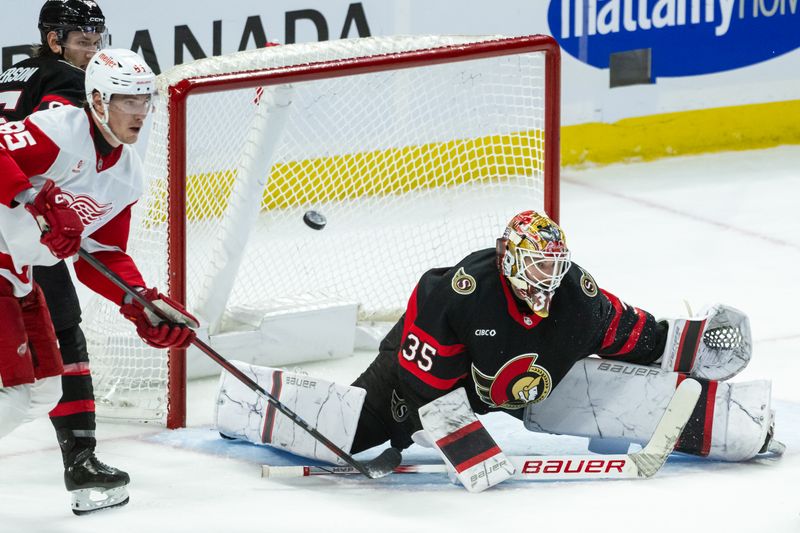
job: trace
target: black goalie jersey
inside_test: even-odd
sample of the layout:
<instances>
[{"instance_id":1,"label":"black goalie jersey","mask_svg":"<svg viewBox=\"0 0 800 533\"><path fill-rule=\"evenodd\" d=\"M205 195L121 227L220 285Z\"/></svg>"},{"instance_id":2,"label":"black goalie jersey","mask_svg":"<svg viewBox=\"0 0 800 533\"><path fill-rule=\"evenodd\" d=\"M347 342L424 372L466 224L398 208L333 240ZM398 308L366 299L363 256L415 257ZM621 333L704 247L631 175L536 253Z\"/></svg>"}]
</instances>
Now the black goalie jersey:
<instances>
[{"instance_id":1,"label":"black goalie jersey","mask_svg":"<svg viewBox=\"0 0 800 533\"><path fill-rule=\"evenodd\" d=\"M22 61L0 74L0 123L4 117L7 121L19 121L36 111L62 105L70 105L79 106L84 99L85 71L72 65L66 61L51 57L34 57Z\"/></svg>"},{"instance_id":2,"label":"black goalie jersey","mask_svg":"<svg viewBox=\"0 0 800 533\"><path fill-rule=\"evenodd\" d=\"M646 365L658 358L663 350L665 331L649 313L626 304L613 295L599 288L589 273L575 263L554 294L548 318L541 318L514 297L506 280L497 270L494 248L473 253L453 267L434 269L423 275L410 298L405 315L383 342L381 352L392 350L396 352L399 387L414 415L420 406L458 387L465 386L474 412L481 413L496 410L513 410L544 400L558 384L575 362L592 354Z\"/></svg>"}]
</instances>

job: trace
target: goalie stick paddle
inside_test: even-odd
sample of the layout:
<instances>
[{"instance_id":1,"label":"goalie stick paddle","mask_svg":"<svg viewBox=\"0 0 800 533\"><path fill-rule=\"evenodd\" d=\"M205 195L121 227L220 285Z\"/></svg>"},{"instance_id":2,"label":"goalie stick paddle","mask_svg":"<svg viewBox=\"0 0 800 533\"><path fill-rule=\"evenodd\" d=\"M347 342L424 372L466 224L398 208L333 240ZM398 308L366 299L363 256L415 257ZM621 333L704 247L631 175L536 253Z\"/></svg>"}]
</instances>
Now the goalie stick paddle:
<instances>
[{"instance_id":1,"label":"goalie stick paddle","mask_svg":"<svg viewBox=\"0 0 800 533\"><path fill-rule=\"evenodd\" d=\"M517 472L513 479L536 481L613 479L633 479L650 478L660 470L675 446L697 403L701 390L700 384L695 379L685 379L677 388L651 438L642 450L636 453L600 455L591 454L581 455L520 456L509 457L516 467ZM354 468L343 466L278 466L262 465L262 477L275 478L290 478L320 475L345 475L359 473ZM447 467L443 464L409 464L397 466L393 471L398 474L447 473Z\"/></svg>"},{"instance_id":2,"label":"goalie stick paddle","mask_svg":"<svg viewBox=\"0 0 800 533\"><path fill-rule=\"evenodd\" d=\"M373 459L368 461L358 461L306 422L293 411L282 403L203 341L195 337L192 341L194 345L237 379L262 397L299 427L308 433L315 439L348 464L353 471L372 479L383 477L393 472L400 463L402 459L400 452L395 448L389 448ZM100 261L95 258L88 252L81 248L77 254L128 295L159 318L169 323L173 322L163 311L141 295Z\"/></svg>"}]
</instances>

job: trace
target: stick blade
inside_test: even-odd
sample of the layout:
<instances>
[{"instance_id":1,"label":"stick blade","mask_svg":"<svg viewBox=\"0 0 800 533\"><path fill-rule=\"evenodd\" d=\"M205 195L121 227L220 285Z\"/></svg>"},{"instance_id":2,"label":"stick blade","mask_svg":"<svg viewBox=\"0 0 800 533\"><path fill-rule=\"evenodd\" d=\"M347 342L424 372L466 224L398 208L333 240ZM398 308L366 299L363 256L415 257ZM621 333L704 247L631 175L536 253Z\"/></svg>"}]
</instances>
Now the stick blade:
<instances>
[{"instance_id":1,"label":"stick blade","mask_svg":"<svg viewBox=\"0 0 800 533\"><path fill-rule=\"evenodd\" d=\"M400 464L402 460L402 456L400 451L393 447L389 447L372 460L363 463L368 473L370 478L375 479L387 476L393 472Z\"/></svg>"}]
</instances>

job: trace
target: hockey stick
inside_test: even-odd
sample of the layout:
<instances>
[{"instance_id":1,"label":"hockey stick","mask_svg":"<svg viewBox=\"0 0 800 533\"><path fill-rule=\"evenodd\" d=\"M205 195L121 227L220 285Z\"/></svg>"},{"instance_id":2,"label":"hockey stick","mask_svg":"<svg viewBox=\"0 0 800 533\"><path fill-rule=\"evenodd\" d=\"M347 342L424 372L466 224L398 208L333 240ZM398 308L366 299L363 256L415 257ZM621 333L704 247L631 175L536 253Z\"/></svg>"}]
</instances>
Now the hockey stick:
<instances>
[{"instance_id":1,"label":"hockey stick","mask_svg":"<svg viewBox=\"0 0 800 533\"><path fill-rule=\"evenodd\" d=\"M261 396L274 407L311 436L348 464L356 472L373 479L388 475L399 465L402 459L399 451L394 448L388 448L378 456L371 460L362 462L357 460L311 426L268 392L203 341L195 337L191 343L249 388ZM128 295L159 318L169 323L173 322L163 311L141 295L101 262L81 247L78 255Z\"/></svg>"},{"instance_id":2,"label":"hockey stick","mask_svg":"<svg viewBox=\"0 0 800 533\"><path fill-rule=\"evenodd\" d=\"M692 379L685 379L677 388L650 440L641 451L629 454L593 455L509 456L516 468L514 479L534 481L650 478L660 470L675 446L697 403L701 390L700 384ZM279 478L302 477L320 475L352 474L357 473L353 468L341 466L276 466L262 465L262 477ZM409 464L396 466L394 472L400 474L429 473L448 473L445 464Z\"/></svg>"}]
</instances>

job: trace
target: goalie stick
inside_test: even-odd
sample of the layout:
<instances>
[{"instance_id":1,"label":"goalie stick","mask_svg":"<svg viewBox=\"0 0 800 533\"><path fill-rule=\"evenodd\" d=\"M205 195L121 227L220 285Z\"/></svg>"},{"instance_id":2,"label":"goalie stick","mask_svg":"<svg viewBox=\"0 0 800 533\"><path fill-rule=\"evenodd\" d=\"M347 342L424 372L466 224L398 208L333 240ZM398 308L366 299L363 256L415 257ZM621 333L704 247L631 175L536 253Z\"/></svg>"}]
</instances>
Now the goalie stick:
<instances>
[{"instance_id":1,"label":"goalie stick","mask_svg":"<svg viewBox=\"0 0 800 533\"><path fill-rule=\"evenodd\" d=\"M192 341L194 345L237 379L262 397L299 427L308 433L315 439L348 464L353 473L359 473L371 479L379 478L392 473L402 460L399 450L390 447L373 459L368 461L358 461L307 423L293 411L282 403L203 341L195 337ZM77 254L128 295L159 318L169 323L173 322L163 311L142 296L100 261L82 248Z\"/></svg>"},{"instance_id":2,"label":"goalie stick","mask_svg":"<svg viewBox=\"0 0 800 533\"><path fill-rule=\"evenodd\" d=\"M513 478L534 481L650 478L660 470L675 446L697 403L701 390L700 384L694 379L685 379L677 388L651 438L644 448L638 452L627 454L596 455L592 454L578 455L516 456L509 457L518 471ZM262 477L273 478L288 478L321 475L354 474L359 472L351 467L337 466L278 466L262 465ZM445 464L408 464L396 466L394 472L400 474L429 473L448 473Z\"/></svg>"}]
</instances>

